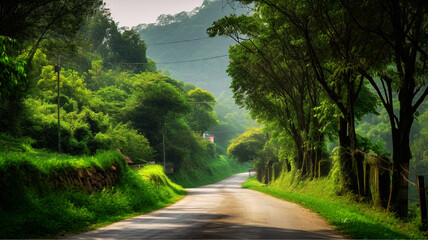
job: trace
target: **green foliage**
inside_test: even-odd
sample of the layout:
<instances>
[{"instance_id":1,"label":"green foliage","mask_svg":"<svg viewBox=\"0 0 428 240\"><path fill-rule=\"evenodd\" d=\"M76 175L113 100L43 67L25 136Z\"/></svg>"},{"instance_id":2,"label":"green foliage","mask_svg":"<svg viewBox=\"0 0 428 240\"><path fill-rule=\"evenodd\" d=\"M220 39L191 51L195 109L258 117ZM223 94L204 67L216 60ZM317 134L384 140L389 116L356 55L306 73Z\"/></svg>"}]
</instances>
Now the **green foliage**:
<instances>
[{"instance_id":1,"label":"green foliage","mask_svg":"<svg viewBox=\"0 0 428 240\"><path fill-rule=\"evenodd\" d=\"M16 133L20 132L19 126L25 116L25 112L22 104L22 100L25 95L26 89L28 85L27 64L21 56L16 56L15 52L20 51L20 46L18 42L8 37L2 36L0 32L0 117L0 132L8 131Z\"/></svg>"},{"instance_id":2,"label":"green foliage","mask_svg":"<svg viewBox=\"0 0 428 240\"><path fill-rule=\"evenodd\" d=\"M106 34L107 40L105 43L110 50L109 54L102 57L107 61L125 63L125 65L120 67L123 69L132 70L136 73L141 72L145 70L148 65L143 63L148 63L146 57L146 46L144 42L140 38L138 34L133 30L127 30L120 32L115 23L111 23L114 25L110 29L109 33ZM126 65L126 63L141 63L138 65ZM113 66L113 64L108 64L108 66Z\"/></svg>"},{"instance_id":3,"label":"green foliage","mask_svg":"<svg viewBox=\"0 0 428 240\"><path fill-rule=\"evenodd\" d=\"M192 108L189 97L183 88L183 84L160 74L150 73L135 75L134 89L134 93L127 106L127 113L124 120L130 120L133 126L147 137L151 146L155 149L156 153L155 159L161 161L163 157L163 137L165 141L166 160L179 165L186 159L192 158L200 152L206 150L201 143L202 138L193 132L187 117L196 114L193 112L201 109ZM209 97L213 96L207 92L201 92ZM208 108L207 113L213 115Z\"/></svg>"},{"instance_id":4,"label":"green foliage","mask_svg":"<svg viewBox=\"0 0 428 240\"><path fill-rule=\"evenodd\" d=\"M146 138L127 124L112 124L113 120L109 116L102 113L103 112L96 113L85 107L82 111L64 112L61 113L61 142L62 152L76 155L87 154L93 154L99 150L104 150L118 148L122 149L124 153L137 162L142 162L151 161L153 153ZM39 148L46 148L54 151L57 150L57 132L56 105L33 99L27 99L26 104L31 110L32 116L28 121L26 128L27 130L27 135L31 137L35 140L33 146Z\"/></svg>"},{"instance_id":5,"label":"green foliage","mask_svg":"<svg viewBox=\"0 0 428 240\"><path fill-rule=\"evenodd\" d=\"M193 111L189 114L187 118L191 129L198 133L202 134L214 126L218 124L217 118L213 108L216 103L216 99L209 91L203 90L199 88L191 89L187 94L189 99L193 105Z\"/></svg>"},{"instance_id":6,"label":"green foliage","mask_svg":"<svg viewBox=\"0 0 428 240\"><path fill-rule=\"evenodd\" d=\"M357 137L359 145L359 149L367 153L374 154L378 156L382 156L389 157L390 154L386 152L383 151L383 146L381 142L373 143L370 139L357 135Z\"/></svg>"},{"instance_id":7,"label":"green foliage","mask_svg":"<svg viewBox=\"0 0 428 240\"><path fill-rule=\"evenodd\" d=\"M255 158L260 158L264 157L262 153L263 148L267 140L267 134L262 131L262 129L251 129L248 130L232 141L227 150L228 155L234 158L239 162L244 163L242 162L247 162L257 159Z\"/></svg>"},{"instance_id":8,"label":"green foliage","mask_svg":"<svg viewBox=\"0 0 428 240\"><path fill-rule=\"evenodd\" d=\"M296 157L294 161L297 167L301 168L304 174L313 175L314 171L308 168L309 165L316 166L320 154L313 153L322 151L324 134L318 130L324 127L315 115L314 109L318 107L324 96L320 90L320 86L316 81L316 77L304 51L296 50L303 47L294 42L301 37L291 25L287 23L286 19L264 9L250 16L242 16L231 15L214 22L212 26L207 31L210 36L228 36L235 40L238 44L229 48L230 62L227 71L232 78L231 87L237 104L250 110L251 116L258 121L287 134L294 140L294 150ZM317 157L310 159L307 155Z\"/></svg>"},{"instance_id":9,"label":"green foliage","mask_svg":"<svg viewBox=\"0 0 428 240\"><path fill-rule=\"evenodd\" d=\"M119 29L117 24L111 17L109 10L103 5L95 9L93 17L89 19L83 27L80 33L85 40L91 45L88 50L99 54L104 61L102 63L106 69L115 69L123 71L131 71L135 73L139 73L145 71L156 72L156 68L153 61L148 61L146 54L147 47L145 43L139 36L136 31L127 29ZM94 69L94 62L92 62L92 69ZM96 85L90 87L96 87Z\"/></svg>"},{"instance_id":10,"label":"green foliage","mask_svg":"<svg viewBox=\"0 0 428 240\"><path fill-rule=\"evenodd\" d=\"M19 98L10 100L11 108L1 104L2 117L0 121L5 127L0 129L15 135L0 135L1 152L0 159L0 168L4 170L4 174L0 174L1 184L11 187L16 182L13 177L18 178L17 191L11 194L7 204L2 202L0 212L0 237L10 236L21 237L55 236L62 231L79 231L88 226L94 227L141 212L152 210L179 198L184 192L159 173L159 167L152 171L135 173L124 167L118 186L90 195L71 188L64 191L52 190L40 177L75 168L84 169L99 165L106 166L113 163L123 164L123 158L119 153L105 150L119 148L135 162L140 163L160 159L163 132L165 136L167 161L172 161L177 170L184 174L187 165L198 167L194 184L226 177L239 168L234 161L217 157L214 145L199 135L218 123L214 109L216 100L211 93L191 85L177 81L156 72L155 61L146 58L146 45L133 30L119 29L107 10L90 0L86 0L67 5L62 1L58 1L59 10L50 0L40 4L56 13L65 15L58 17L58 22L51 23L52 15L38 6L34 10L42 15L32 23L25 23L25 32L16 33L28 52L25 56L32 68L24 69L15 52L6 59L14 61L18 70L29 78L22 95L25 99L19 107ZM60 87L61 95L57 96L58 74L53 67L57 52L61 52ZM0 10L5 6L20 10L31 5L18 0L18 3L0 3ZM60 117L61 152L83 157L49 153L58 149L58 113ZM13 132L3 116L12 115L20 132ZM78 6L86 8L77 14ZM16 121L18 110L22 121ZM4 205L8 205L13 211L3 209ZM67 22L74 25L60 27ZM212 173L213 178L202 179ZM41 32L37 27L43 28L47 32ZM16 84L12 91L19 90ZM211 160L206 169L204 164ZM57 111L58 99L61 105ZM143 63L138 65L130 64L136 62ZM56 207L49 208L52 203ZM88 16L91 11L94 15Z\"/></svg>"},{"instance_id":11,"label":"green foliage","mask_svg":"<svg viewBox=\"0 0 428 240\"><path fill-rule=\"evenodd\" d=\"M9 56L8 51L10 52L19 48L17 42L11 38L0 35L0 93L0 102L1 104L12 95L16 95L19 91L23 91L27 82L27 77L26 73L24 69L25 65L25 62L22 58L18 57Z\"/></svg>"},{"instance_id":12,"label":"green foliage","mask_svg":"<svg viewBox=\"0 0 428 240\"><path fill-rule=\"evenodd\" d=\"M60 89L61 93L67 97L67 102L62 103L63 105L68 104L68 99L71 99L77 103L80 110L83 105L89 105L89 100L92 94L90 90L86 88L86 85L83 78L75 71L70 70L66 70L61 72L60 77ZM57 79L57 75L54 71L54 66L44 66L41 73L40 78L37 83L37 86L40 91L38 95L42 98L47 98L50 102L54 103L55 98L57 94L58 88ZM72 108L69 110L73 110Z\"/></svg>"},{"instance_id":13,"label":"green foliage","mask_svg":"<svg viewBox=\"0 0 428 240\"><path fill-rule=\"evenodd\" d=\"M412 133L411 138L412 139L411 146L413 157L411 161L411 170L415 171L422 175L428 174L428 150L426 147L428 143L428 128L427 124L428 120L428 99L422 104L421 109L422 113L418 116L411 133Z\"/></svg>"},{"instance_id":14,"label":"green foliage","mask_svg":"<svg viewBox=\"0 0 428 240\"><path fill-rule=\"evenodd\" d=\"M92 157L74 157L34 151L22 153L1 153L0 158L0 188L2 188L0 210L0 238L24 238L57 237L59 233L82 231L108 224L115 221L152 211L170 204L180 199L185 193L184 189L170 181L165 175L161 166L149 166L136 171L128 169L123 158L117 151L100 153ZM37 176L44 176L74 169L84 169L95 166L105 169L111 167L113 163L118 164L122 170L120 181L116 186L91 194L75 189L54 190Z\"/></svg>"},{"instance_id":15,"label":"green foliage","mask_svg":"<svg viewBox=\"0 0 428 240\"><path fill-rule=\"evenodd\" d=\"M150 146L147 138L142 135L138 133L138 131L130 127L129 124L118 124L114 126L109 126L108 130L104 133L98 133L95 137L95 139L99 139L99 142L108 142L109 146L120 149L135 162L140 163L147 162L153 160L153 150Z\"/></svg>"},{"instance_id":16,"label":"green foliage","mask_svg":"<svg viewBox=\"0 0 428 240\"><path fill-rule=\"evenodd\" d=\"M422 80L426 73L426 59L418 59L419 55L425 55L427 29L425 15L428 5L417 2L406 4L393 4L386 6L380 1L366 1L362 3L314 1L237 1L246 4L255 2L254 15L230 15L214 22L207 32L210 36L229 36L238 44L229 48L230 61L227 72L233 78L231 86L237 104L250 110L252 117L263 123L278 136L287 135L294 143L294 149L288 149L294 157L292 161L303 176L312 178L316 172L320 172L320 163L324 161L325 139L338 136L341 155L337 159L344 189L359 193L363 198L368 193L360 188L368 181L363 176L363 158L355 152L359 150L385 155L380 144L373 144L370 140L357 136L355 125L368 113L377 113L377 108L382 102L385 123L375 127L362 122L363 132L369 130L373 141L378 142L378 137L388 137L389 143L393 142L394 152L392 163L397 171L391 171L391 209L402 217L407 215L407 179L409 162L412 156L409 146L410 131L417 109L427 96L426 81ZM256 164L261 168L267 160L259 159ZM421 24L414 24L411 19L419 19ZM384 135L389 131L393 137ZM367 81L371 84L371 88L367 87ZM279 155L286 150L278 150Z\"/></svg>"},{"instance_id":17,"label":"green foliage","mask_svg":"<svg viewBox=\"0 0 428 240\"><path fill-rule=\"evenodd\" d=\"M72 2L51 0L44 1L37 4L21 0L3 2L0 5L0 10L9 12L2 15L2 20L3 26L0 32L0 35L8 36L17 40L26 47L29 46L31 50L27 58L30 62L37 48L43 43L54 42L58 43L64 41L67 45L71 45L77 32L82 26L87 17L91 14L93 10L101 4L96 0L84 0Z\"/></svg>"},{"instance_id":18,"label":"green foliage","mask_svg":"<svg viewBox=\"0 0 428 240\"><path fill-rule=\"evenodd\" d=\"M190 110L190 106L186 102L186 96L182 93L180 89L175 86L176 82L171 79L161 79L164 77L160 74L146 73L136 77L139 81L134 84L136 89L136 94L132 104L133 108L132 113L135 123L138 124L139 120L138 118L149 113L154 121L160 121L168 117L186 113ZM168 82L169 80L172 84Z\"/></svg>"},{"instance_id":19,"label":"green foliage","mask_svg":"<svg viewBox=\"0 0 428 240\"><path fill-rule=\"evenodd\" d=\"M57 50L52 55L52 49L62 49L61 54L60 89L61 153L79 155L83 154L92 155L99 151L119 148L135 162L144 162L160 159L162 151L162 135L165 135L167 161L173 161L178 168L184 162L194 161L201 157L215 158L215 145L201 138L200 134L206 131L218 123L213 107L216 101L211 93L191 85L177 81L156 72L155 62L146 58L146 46L134 30L118 29L117 24L112 20L109 10L100 5L91 5L89 0L81 3L81 7L87 4L88 8L79 15L75 13L75 4L70 5L68 9L64 9L64 19L76 14L76 21L71 21L81 28L77 35L73 26L69 26L70 34L63 33L67 41L56 39L61 33L55 33L54 29L47 29L53 34L49 40L45 40L43 34L41 42L34 45L33 39L27 39L25 46L30 48L30 58L34 63L31 70L29 91L22 108L24 109L23 122L19 124L23 136L28 136L35 140L30 143L35 147L56 151L58 146L57 105L57 74L54 70L52 59L56 59ZM65 46L71 35L76 36L76 41L69 48ZM51 2L46 1L46 8L55 9ZM46 12L40 12L46 15L48 22L51 16ZM12 7L20 8L19 4L8 4ZM43 22L39 21L34 24L42 26ZM92 16L84 15L92 10ZM82 16L86 18L85 22L80 21ZM200 33L206 32L203 26ZM138 65L130 64L135 62L142 63Z\"/></svg>"},{"instance_id":20,"label":"green foliage","mask_svg":"<svg viewBox=\"0 0 428 240\"><path fill-rule=\"evenodd\" d=\"M30 151L31 153L31 144L34 143L34 140L28 137L24 137L18 138L4 133L0 133L0 140L1 152L23 152Z\"/></svg>"}]
</instances>

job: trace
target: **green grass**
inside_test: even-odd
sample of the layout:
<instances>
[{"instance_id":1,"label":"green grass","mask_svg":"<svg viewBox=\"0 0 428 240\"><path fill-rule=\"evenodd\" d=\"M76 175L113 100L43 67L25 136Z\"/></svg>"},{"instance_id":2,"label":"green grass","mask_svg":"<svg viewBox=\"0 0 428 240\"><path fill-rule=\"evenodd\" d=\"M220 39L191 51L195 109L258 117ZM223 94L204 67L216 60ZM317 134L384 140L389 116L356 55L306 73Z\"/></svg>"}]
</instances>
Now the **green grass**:
<instances>
[{"instance_id":1,"label":"green grass","mask_svg":"<svg viewBox=\"0 0 428 240\"><path fill-rule=\"evenodd\" d=\"M331 224L351 238L366 239L398 239L421 238L426 238L415 224L402 222L392 215L370 205L354 201L350 195L346 196L338 196L335 192L334 186L327 178L318 180L307 180L293 183L291 174L285 173L272 184L268 186L259 182L254 178L248 179L242 186L242 187L260 191L278 198L297 203L302 206L316 212Z\"/></svg>"},{"instance_id":2,"label":"green grass","mask_svg":"<svg viewBox=\"0 0 428 240\"><path fill-rule=\"evenodd\" d=\"M234 174L243 172L248 171L249 165L242 165L238 164L235 160L229 158L223 155L221 155L216 158L212 159L206 158L200 159L197 165L185 165L185 168L181 169L175 173L171 176L172 180L177 183L184 187L191 188L214 183L222 180Z\"/></svg>"},{"instance_id":3,"label":"green grass","mask_svg":"<svg viewBox=\"0 0 428 240\"><path fill-rule=\"evenodd\" d=\"M0 152L0 171L8 167L16 166L26 164L31 165L41 172L46 173L54 171L72 169L82 169L96 166L102 169L111 167L114 163L123 165L124 164L122 156L116 151L107 151L99 153L94 156L74 156L63 154L50 153L42 150L38 151L33 150L33 151L24 153L16 152Z\"/></svg>"},{"instance_id":4,"label":"green grass","mask_svg":"<svg viewBox=\"0 0 428 240\"><path fill-rule=\"evenodd\" d=\"M163 172L163 168L157 165L145 167L137 171L128 168L122 156L114 151L100 153L92 157L80 157L61 155L29 149L29 151L21 152L0 152L0 189L4 192L0 194L0 238L26 238L57 237L65 233L86 231L120 220L158 209L173 203L185 196L185 189L171 182ZM96 166L103 169L111 166L113 163L121 166L121 176L117 185L92 194L76 189L52 189L39 178L70 169L78 169Z\"/></svg>"}]
</instances>

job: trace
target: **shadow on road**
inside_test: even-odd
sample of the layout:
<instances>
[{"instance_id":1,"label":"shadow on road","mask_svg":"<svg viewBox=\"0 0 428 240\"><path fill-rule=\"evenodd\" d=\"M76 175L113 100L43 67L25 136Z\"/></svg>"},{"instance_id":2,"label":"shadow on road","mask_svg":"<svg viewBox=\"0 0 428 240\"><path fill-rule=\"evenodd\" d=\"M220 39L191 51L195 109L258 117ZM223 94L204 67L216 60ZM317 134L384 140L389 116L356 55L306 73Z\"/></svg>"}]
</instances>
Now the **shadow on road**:
<instances>
[{"instance_id":1,"label":"shadow on road","mask_svg":"<svg viewBox=\"0 0 428 240\"><path fill-rule=\"evenodd\" d=\"M111 229L102 229L77 236L80 238L94 238L125 239L134 238L177 239L181 239L185 238L192 239L236 239L240 238L257 239L330 239L336 234L333 230L311 231L284 229L272 227L248 225L244 223L238 224L234 223L232 224L228 222L230 215L218 214L192 213L193 212L179 213L172 211L169 213L159 213L151 218L136 218L125 220L122 225ZM169 227L165 228L166 224Z\"/></svg>"}]
</instances>

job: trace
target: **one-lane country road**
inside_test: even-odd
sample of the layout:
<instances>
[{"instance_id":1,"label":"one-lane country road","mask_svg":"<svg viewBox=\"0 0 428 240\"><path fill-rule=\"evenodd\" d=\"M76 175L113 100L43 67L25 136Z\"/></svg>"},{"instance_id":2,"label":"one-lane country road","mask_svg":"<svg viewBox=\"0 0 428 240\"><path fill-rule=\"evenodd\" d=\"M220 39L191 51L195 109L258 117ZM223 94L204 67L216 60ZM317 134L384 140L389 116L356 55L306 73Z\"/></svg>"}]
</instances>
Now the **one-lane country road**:
<instances>
[{"instance_id":1,"label":"one-lane country road","mask_svg":"<svg viewBox=\"0 0 428 240\"><path fill-rule=\"evenodd\" d=\"M188 194L184 199L170 206L154 212L118 222L96 230L70 237L74 239L179 239L187 238L202 239L222 239L241 238L264 239L296 239L345 238L314 213L296 204L283 201L256 191L241 188L241 184L247 179L249 173L241 173L233 176L215 184L189 189Z\"/></svg>"}]
</instances>

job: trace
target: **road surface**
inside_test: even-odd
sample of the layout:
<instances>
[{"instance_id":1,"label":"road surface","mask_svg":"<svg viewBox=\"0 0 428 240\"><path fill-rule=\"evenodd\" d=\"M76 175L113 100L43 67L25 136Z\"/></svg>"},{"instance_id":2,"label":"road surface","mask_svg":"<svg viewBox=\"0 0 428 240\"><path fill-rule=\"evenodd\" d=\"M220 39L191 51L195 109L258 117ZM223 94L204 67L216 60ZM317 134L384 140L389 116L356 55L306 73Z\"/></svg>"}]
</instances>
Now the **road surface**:
<instances>
[{"instance_id":1,"label":"road surface","mask_svg":"<svg viewBox=\"0 0 428 240\"><path fill-rule=\"evenodd\" d=\"M154 212L118 222L96 230L71 237L75 239L179 239L187 238L200 239L229 239L234 238L273 239L285 239L344 238L344 236L337 232L323 220L314 213L295 204L280 200L256 191L241 188L241 184L247 179L248 173L235 175L218 183L188 190L188 195L182 200L170 206Z\"/></svg>"}]
</instances>

